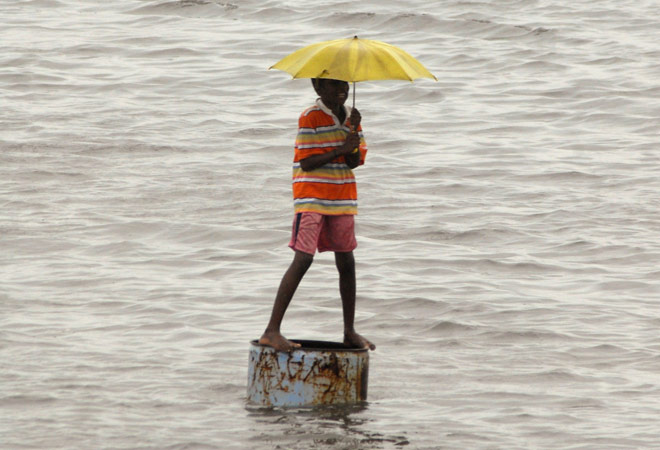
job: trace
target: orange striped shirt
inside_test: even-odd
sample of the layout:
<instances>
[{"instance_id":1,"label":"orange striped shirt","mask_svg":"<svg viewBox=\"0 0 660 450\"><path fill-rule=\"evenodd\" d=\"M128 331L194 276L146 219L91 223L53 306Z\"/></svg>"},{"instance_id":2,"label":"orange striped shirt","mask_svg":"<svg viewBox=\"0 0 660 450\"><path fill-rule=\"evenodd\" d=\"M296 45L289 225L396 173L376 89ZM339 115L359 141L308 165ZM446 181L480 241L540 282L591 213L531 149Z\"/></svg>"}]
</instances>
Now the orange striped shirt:
<instances>
[{"instance_id":1,"label":"orange striped shirt","mask_svg":"<svg viewBox=\"0 0 660 450\"><path fill-rule=\"evenodd\" d=\"M293 192L295 213L306 212L314 212L329 215L357 215L357 190L355 177L342 156L314 170L304 172L300 166L300 161L311 156L332 151L343 144L350 131L350 108L346 107L346 121L341 125L335 115L318 99L316 104L305 110L300 116L297 138L296 136L293 170ZM364 164L367 148L360 125L358 131L360 138L360 165Z\"/></svg>"}]
</instances>

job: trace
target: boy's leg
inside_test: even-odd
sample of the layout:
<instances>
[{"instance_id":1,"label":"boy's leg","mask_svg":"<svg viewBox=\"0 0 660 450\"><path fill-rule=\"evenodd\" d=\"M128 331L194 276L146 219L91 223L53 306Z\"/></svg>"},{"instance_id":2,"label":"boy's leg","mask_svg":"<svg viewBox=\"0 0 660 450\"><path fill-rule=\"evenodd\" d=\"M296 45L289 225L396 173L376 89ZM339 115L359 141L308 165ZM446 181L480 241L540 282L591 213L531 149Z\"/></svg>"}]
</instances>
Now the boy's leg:
<instances>
[{"instance_id":1,"label":"boy's leg","mask_svg":"<svg viewBox=\"0 0 660 450\"><path fill-rule=\"evenodd\" d=\"M287 340L280 332L280 326L287 308L300 282L313 261L313 255L296 250L293 261L284 275L280 283L269 322L265 331L259 340L260 344L268 345L280 351L290 351L292 348L301 346Z\"/></svg>"},{"instance_id":2,"label":"boy's leg","mask_svg":"<svg viewBox=\"0 0 660 450\"><path fill-rule=\"evenodd\" d=\"M354 324L356 297L356 285L355 264L353 252L335 252L335 260L339 275L339 285L342 302L344 325L344 343L350 346L360 348L368 348L373 350L377 347L368 340L357 333L354 328Z\"/></svg>"}]
</instances>

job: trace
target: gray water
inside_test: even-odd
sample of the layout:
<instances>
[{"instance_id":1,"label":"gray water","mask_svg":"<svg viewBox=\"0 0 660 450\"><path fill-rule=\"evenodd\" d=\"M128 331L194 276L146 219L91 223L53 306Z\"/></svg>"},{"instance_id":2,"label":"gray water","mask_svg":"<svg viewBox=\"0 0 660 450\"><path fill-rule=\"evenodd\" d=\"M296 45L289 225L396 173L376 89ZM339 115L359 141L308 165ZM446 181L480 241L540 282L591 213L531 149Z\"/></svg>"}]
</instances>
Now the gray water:
<instances>
[{"instance_id":1,"label":"gray water","mask_svg":"<svg viewBox=\"0 0 660 450\"><path fill-rule=\"evenodd\" d=\"M655 1L424 1L144 0L4 0L0 5L0 443L2 449L401 449L660 448L659 213L660 26ZM424 63L440 81L358 83L357 97L369 150L366 165L356 170L361 201L357 232L358 330L378 345L370 364L369 402L361 407L312 410L264 410L245 405L248 342L262 334L278 283L293 254L287 247L291 220L290 168L298 114L316 99L309 82L267 68L292 51L310 43L356 35L399 45ZM286 315L282 330L289 338L339 340L343 326L332 255L318 255Z\"/></svg>"}]
</instances>

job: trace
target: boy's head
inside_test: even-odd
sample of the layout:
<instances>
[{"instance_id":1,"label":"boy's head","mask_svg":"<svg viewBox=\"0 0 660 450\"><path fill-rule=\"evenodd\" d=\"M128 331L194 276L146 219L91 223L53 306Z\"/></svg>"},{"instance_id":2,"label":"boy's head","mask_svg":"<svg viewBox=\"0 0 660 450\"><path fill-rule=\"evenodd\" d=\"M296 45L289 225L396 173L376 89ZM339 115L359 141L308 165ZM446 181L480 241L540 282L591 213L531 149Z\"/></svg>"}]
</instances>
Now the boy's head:
<instances>
[{"instance_id":1,"label":"boy's head","mask_svg":"<svg viewBox=\"0 0 660 450\"><path fill-rule=\"evenodd\" d=\"M313 78L312 83L315 90L325 105L332 109L335 106L340 106L344 104L348 97L349 89L349 85L346 81L331 79L317 78Z\"/></svg>"}]
</instances>

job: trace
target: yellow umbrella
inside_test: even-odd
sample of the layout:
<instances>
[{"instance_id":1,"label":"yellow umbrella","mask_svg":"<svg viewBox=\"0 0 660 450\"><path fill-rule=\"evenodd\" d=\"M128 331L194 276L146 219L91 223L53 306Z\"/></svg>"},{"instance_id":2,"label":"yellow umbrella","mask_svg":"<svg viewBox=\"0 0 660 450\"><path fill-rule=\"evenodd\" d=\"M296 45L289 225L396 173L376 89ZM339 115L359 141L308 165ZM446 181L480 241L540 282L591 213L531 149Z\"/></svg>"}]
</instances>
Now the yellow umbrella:
<instances>
[{"instance_id":1,"label":"yellow umbrella","mask_svg":"<svg viewBox=\"0 0 660 450\"><path fill-rule=\"evenodd\" d=\"M397 79L412 81L418 78L431 78L437 81L436 77L432 74L418 61L402 49L380 41L355 38L326 41L310 45L296 51L281 60L270 68L284 71L290 74L295 78L324 78L341 80L353 83L353 106L355 106L355 82L371 80L393 80Z\"/></svg>"}]
</instances>

